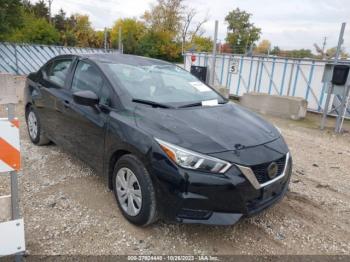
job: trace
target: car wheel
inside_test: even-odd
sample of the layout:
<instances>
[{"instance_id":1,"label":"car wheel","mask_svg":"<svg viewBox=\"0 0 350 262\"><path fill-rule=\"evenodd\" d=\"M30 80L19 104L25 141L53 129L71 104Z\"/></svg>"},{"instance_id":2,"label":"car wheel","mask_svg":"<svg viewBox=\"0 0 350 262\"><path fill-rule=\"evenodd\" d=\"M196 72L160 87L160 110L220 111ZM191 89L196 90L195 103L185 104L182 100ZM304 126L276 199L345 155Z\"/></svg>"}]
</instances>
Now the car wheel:
<instances>
[{"instance_id":1,"label":"car wheel","mask_svg":"<svg viewBox=\"0 0 350 262\"><path fill-rule=\"evenodd\" d=\"M43 130L40 123L40 120L37 113L35 111L33 107L29 107L29 108L26 112L26 119L29 137L32 142L37 145L45 145L51 142L50 141L43 133Z\"/></svg>"},{"instance_id":2,"label":"car wheel","mask_svg":"<svg viewBox=\"0 0 350 262\"><path fill-rule=\"evenodd\" d=\"M139 226L146 226L154 223L157 219L156 197L155 192L151 178L143 163L134 155L124 155L116 163L113 174L113 190L119 207L124 217L130 222Z\"/></svg>"}]
</instances>

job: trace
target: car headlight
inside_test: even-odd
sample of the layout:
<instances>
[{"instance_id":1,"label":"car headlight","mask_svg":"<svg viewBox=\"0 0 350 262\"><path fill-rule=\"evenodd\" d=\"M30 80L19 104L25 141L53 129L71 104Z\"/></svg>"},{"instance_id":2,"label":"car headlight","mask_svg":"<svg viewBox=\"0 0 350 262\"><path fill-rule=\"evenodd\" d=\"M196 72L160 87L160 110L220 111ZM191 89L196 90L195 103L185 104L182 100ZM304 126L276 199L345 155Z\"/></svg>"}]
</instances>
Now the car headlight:
<instances>
[{"instance_id":1,"label":"car headlight","mask_svg":"<svg viewBox=\"0 0 350 262\"><path fill-rule=\"evenodd\" d=\"M227 171L231 166L229 162L219 159L188 150L161 140L156 138L155 139L166 154L169 158L173 160L176 164L184 168L207 172L218 173L223 173Z\"/></svg>"}]
</instances>

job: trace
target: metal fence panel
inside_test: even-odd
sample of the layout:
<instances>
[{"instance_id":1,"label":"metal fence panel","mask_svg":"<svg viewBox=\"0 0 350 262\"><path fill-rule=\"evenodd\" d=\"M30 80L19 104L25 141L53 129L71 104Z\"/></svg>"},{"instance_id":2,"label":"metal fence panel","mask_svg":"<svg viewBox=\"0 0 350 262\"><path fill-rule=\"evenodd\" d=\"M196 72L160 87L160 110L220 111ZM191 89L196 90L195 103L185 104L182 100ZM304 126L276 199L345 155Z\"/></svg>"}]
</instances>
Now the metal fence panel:
<instances>
[{"instance_id":1,"label":"metal fence panel","mask_svg":"<svg viewBox=\"0 0 350 262\"><path fill-rule=\"evenodd\" d=\"M110 50L91 48L70 47L56 46L39 45L25 44L21 44L9 43L5 42L0 44L0 72L4 72L21 75L26 75L32 72L36 71L51 58L62 54L103 53L115 53L119 51L115 50Z\"/></svg>"},{"instance_id":2,"label":"metal fence panel","mask_svg":"<svg viewBox=\"0 0 350 262\"><path fill-rule=\"evenodd\" d=\"M229 91L231 95L240 96L247 92L260 92L275 95L282 95L300 97L305 98L308 102L308 109L312 111L323 112L325 101L325 92L326 85L321 81L325 65L328 61L308 59L295 59L278 57L256 56L251 57L231 54L219 54L216 58L215 68L214 85L226 87ZM208 53L186 53L184 56L184 66L186 70L190 70L191 65L202 66L207 66L210 72L212 55ZM339 97L333 96L333 106L330 110L330 113L337 114L336 108L339 103ZM197 59L192 63L191 58L193 54ZM350 117L350 107L347 111L347 117ZM232 67L235 67L234 73Z\"/></svg>"}]
</instances>

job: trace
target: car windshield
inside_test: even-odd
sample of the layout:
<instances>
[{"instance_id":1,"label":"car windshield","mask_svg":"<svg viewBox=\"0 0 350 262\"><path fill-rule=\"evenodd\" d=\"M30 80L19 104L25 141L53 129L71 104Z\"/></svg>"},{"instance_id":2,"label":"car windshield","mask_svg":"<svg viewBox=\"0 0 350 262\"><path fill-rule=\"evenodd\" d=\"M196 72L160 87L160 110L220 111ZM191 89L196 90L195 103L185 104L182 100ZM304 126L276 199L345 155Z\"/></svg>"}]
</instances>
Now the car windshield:
<instances>
[{"instance_id":1,"label":"car windshield","mask_svg":"<svg viewBox=\"0 0 350 262\"><path fill-rule=\"evenodd\" d=\"M109 63L108 66L112 75L131 96L134 99L139 100L150 101L163 104L175 106L181 106L199 103L210 100L215 100L219 103L223 103L224 99L209 87L200 81L190 73L179 67L174 65L153 65L141 66L117 63Z\"/></svg>"}]
</instances>

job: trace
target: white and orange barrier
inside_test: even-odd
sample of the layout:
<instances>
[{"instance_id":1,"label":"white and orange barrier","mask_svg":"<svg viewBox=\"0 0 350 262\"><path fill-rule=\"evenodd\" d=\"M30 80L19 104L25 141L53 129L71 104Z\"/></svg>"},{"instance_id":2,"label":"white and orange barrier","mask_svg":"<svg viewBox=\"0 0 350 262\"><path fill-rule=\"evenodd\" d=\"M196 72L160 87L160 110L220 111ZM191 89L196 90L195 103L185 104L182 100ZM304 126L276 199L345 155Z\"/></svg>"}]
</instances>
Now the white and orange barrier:
<instances>
[{"instance_id":1,"label":"white and orange barrier","mask_svg":"<svg viewBox=\"0 0 350 262\"><path fill-rule=\"evenodd\" d=\"M10 174L11 180L11 195L0 196L0 257L4 256L13 255L20 256L25 250L24 223L23 219L19 216L18 197L18 183L17 179L18 173L21 167L20 158L20 148L19 125L18 119L8 120L8 118L0 118L0 175L7 173Z\"/></svg>"},{"instance_id":2,"label":"white and orange barrier","mask_svg":"<svg viewBox=\"0 0 350 262\"><path fill-rule=\"evenodd\" d=\"M16 119L10 121L7 119L0 119L0 173L4 172L17 171L20 169L20 149L19 128L19 121Z\"/></svg>"}]
</instances>

